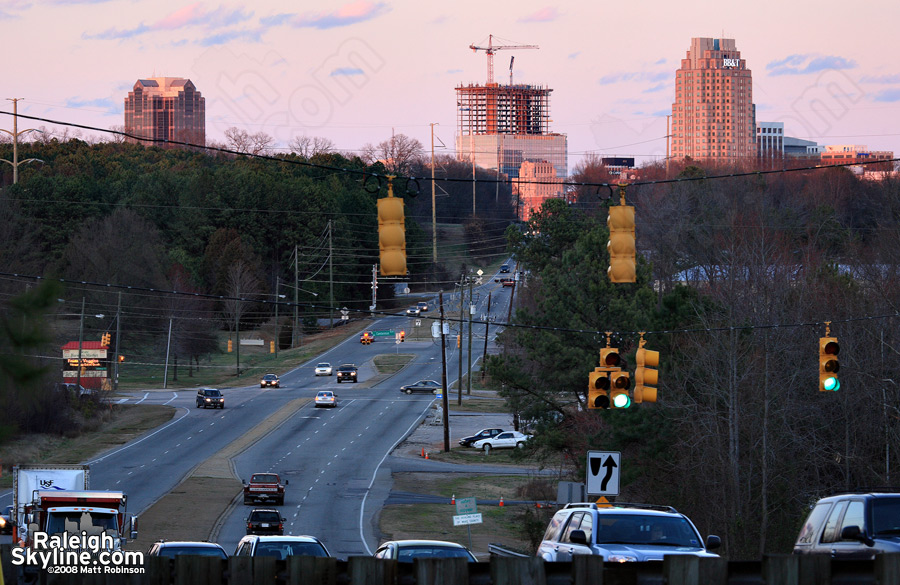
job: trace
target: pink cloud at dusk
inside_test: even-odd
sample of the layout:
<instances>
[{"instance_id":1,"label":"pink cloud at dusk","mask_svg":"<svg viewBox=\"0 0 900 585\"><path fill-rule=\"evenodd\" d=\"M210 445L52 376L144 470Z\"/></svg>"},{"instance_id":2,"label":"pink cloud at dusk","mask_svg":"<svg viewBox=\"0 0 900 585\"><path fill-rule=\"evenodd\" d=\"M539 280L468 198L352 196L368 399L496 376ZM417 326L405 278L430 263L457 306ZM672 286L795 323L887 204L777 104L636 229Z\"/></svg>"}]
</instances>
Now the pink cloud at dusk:
<instances>
[{"instance_id":1,"label":"pink cloud at dusk","mask_svg":"<svg viewBox=\"0 0 900 585\"><path fill-rule=\"evenodd\" d=\"M529 15L523 17L518 21L523 23L534 22L551 22L557 20L560 16L556 8L550 7L545 7Z\"/></svg>"},{"instance_id":2,"label":"pink cloud at dusk","mask_svg":"<svg viewBox=\"0 0 900 585\"><path fill-rule=\"evenodd\" d=\"M308 27L322 29L335 28L369 20L387 12L391 9L384 3L376 3L363 0L343 5L336 10L328 13L312 13L296 17L291 23L297 27Z\"/></svg>"},{"instance_id":3,"label":"pink cloud at dusk","mask_svg":"<svg viewBox=\"0 0 900 585\"><path fill-rule=\"evenodd\" d=\"M189 25L196 24L207 16L207 12L200 1L191 5L182 8L168 15L150 27L153 29L160 30L168 30L177 29Z\"/></svg>"}]
</instances>

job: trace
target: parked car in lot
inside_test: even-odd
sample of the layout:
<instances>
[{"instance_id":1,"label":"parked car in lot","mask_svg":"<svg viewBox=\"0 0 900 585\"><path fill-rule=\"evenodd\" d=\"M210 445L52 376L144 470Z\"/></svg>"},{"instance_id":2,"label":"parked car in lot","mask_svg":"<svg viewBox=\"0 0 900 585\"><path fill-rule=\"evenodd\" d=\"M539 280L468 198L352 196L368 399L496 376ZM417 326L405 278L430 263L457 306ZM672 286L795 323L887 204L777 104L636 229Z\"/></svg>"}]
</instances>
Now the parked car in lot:
<instances>
[{"instance_id":1,"label":"parked car in lot","mask_svg":"<svg viewBox=\"0 0 900 585\"><path fill-rule=\"evenodd\" d=\"M333 369L330 363L323 362L316 365L315 370L315 376L332 376L333 372Z\"/></svg>"},{"instance_id":2,"label":"parked car in lot","mask_svg":"<svg viewBox=\"0 0 900 585\"><path fill-rule=\"evenodd\" d=\"M338 367L336 377L337 383L341 383L343 381L350 381L356 383L358 378L358 368L353 364L343 364Z\"/></svg>"},{"instance_id":3,"label":"parked car in lot","mask_svg":"<svg viewBox=\"0 0 900 585\"><path fill-rule=\"evenodd\" d=\"M472 446L477 449L489 452L493 449L508 448L524 448L525 444L533 435L527 435L517 431L504 431L494 436L475 441Z\"/></svg>"},{"instance_id":4,"label":"parked car in lot","mask_svg":"<svg viewBox=\"0 0 900 585\"><path fill-rule=\"evenodd\" d=\"M260 382L260 388L269 387L273 387L280 388L280 379L276 374L272 373L268 373L263 376Z\"/></svg>"},{"instance_id":5,"label":"parked car in lot","mask_svg":"<svg viewBox=\"0 0 900 585\"><path fill-rule=\"evenodd\" d=\"M575 555L600 555L605 562L637 562L660 561L667 555L691 555L701 557L718 557L710 551L719 547L721 543L719 536L709 535L704 542L696 528L688 518L671 507L617 502L601 508L594 503L571 503L553 515L537 551L537 556L549 562L570 562Z\"/></svg>"},{"instance_id":6,"label":"parked car in lot","mask_svg":"<svg viewBox=\"0 0 900 585\"><path fill-rule=\"evenodd\" d=\"M272 557L279 559L286 559L291 556L303 556L326 557L331 556L324 545L317 537L308 535L294 536L248 535L240 539L233 556Z\"/></svg>"},{"instance_id":7,"label":"parked car in lot","mask_svg":"<svg viewBox=\"0 0 900 585\"><path fill-rule=\"evenodd\" d=\"M338 396L332 391L319 391L315 398L315 408L324 407L328 407L335 408L338 402Z\"/></svg>"},{"instance_id":8,"label":"parked car in lot","mask_svg":"<svg viewBox=\"0 0 900 585\"><path fill-rule=\"evenodd\" d=\"M206 556L217 557L228 560L228 554L222 546L214 542L200 541L165 541L161 540L153 544L148 551L148 556L157 556L171 558L183 555Z\"/></svg>"},{"instance_id":9,"label":"parked car in lot","mask_svg":"<svg viewBox=\"0 0 900 585\"><path fill-rule=\"evenodd\" d=\"M417 303L417 308L419 309L420 313L422 312L426 312L429 310L429 306L427 302L425 301L421 301Z\"/></svg>"},{"instance_id":10,"label":"parked car in lot","mask_svg":"<svg viewBox=\"0 0 900 585\"><path fill-rule=\"evenodd\" d=\"M865 493L845 493L820 499L813 508L801 528L793 550L795 554L825 553L838 560L873 559L877 554L900 552L900 493L886 493L869 492Z\"/></svg>"},{"instance_id":11,"label":"parked car in lot","mask_svg":"<svg viewBox=\"0 0 900 585\"><path fill-rule=\"evenodd\" d=\"M197 393L196 402L197 408L203 407L204 408L220 408L224 409L225 403L225 399L220 390L211 388L200 388Z\"/></svg>"},{"instance_id":12,"label":"parked car in lot","mask_svg":"<svg viewBox=\"0 0 900 585\"><path fill-rule=\"evenodd\" d=\"M494 437L505 431L499 428L492 428L490 429L483 429L470 436L461 438L459 441L459 445L466 447L470 447L474 445L475 442L484 439Z\"/></svg>"},{"instance_id":13,"label":"parked car in lot","mask_svg":"<svg viewBox=\"0 0 900 585\"><path fill-rule=\"evenodd\" d=\"M275 509L256 508L251 511L247 518L246 534L268 534L283 535L285 518L281 517L279 511Z\"/></svg>"},{"instance_id":14,"label":"parked car in lot","mask_svg":"<svg viewBox=\"0 0 900 585\"><path fill-rule=\"evenodd\" d=\"M383 542L373 554L376 558L395 560L402 563L412 563L415 558L463 558L470 562L477 562L475 556L464 546L453 542L433 540L398 540Z\"/></svg>"},{"instance_id":15,"label":"parked car in lot","mask_svg":"<svg viewBox=\"0 0 900 585\"><path fill-rule=\"evenodd\" d=\"M407 394L420 393L439 394L442 388L441 384L433 380L421 380L413 384L405 385L400 388L400 391Z\"/></svg>"}]
</instances>

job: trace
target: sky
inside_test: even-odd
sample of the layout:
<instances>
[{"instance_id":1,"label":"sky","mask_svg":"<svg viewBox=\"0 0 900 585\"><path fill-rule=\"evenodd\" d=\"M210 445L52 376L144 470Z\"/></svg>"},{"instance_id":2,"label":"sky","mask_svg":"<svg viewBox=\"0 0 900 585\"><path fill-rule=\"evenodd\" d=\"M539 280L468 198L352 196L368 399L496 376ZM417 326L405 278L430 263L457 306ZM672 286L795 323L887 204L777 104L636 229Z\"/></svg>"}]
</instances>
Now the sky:
<instances>
[{"instance_id":1,"label":"sky","mask_svg":"<svg viewBox=\"0 0 900 585\"><path fill-rule=\"evenodd\" d=\"M473 1L391 0L278 1L84 0L0 0L0 33L5 51L0 98L20 98L18 113L104 129L124 125L123 101L138 79L159 76L190 78L206 100L207 139L222 143L227 128L270 134L283 150L295 136L326 136L342 151L355 152L401 133L419 140L430 153L433 133L436 154L454 154L456 126L455 86L486 83L487 55L469 46L503 45L537 45L537 49L501 49L494 56L495 81L508 84L510 57L514 57L514 81L551 88L551 131L568 135L570 171L588 152L604 156L635 156L639 163L665 158L667 119L674 97L674 78L693 37L733 38L752 72L757 121L785 122L785 134L826 144L856 144L900 153L900 66L895 23L900 22L900 2L874 0L858 10L835 0L758 0L754 3L695 0L635 0L628 2ZM58 125L19 119L18 129L44 126L62 132ZM101 137L102 133L69 129L70 134ZM13 129L10 117L0 115L0 128ZM0 111L12 112L12 101L1 101Z\"/></svg>"}]
</instances>

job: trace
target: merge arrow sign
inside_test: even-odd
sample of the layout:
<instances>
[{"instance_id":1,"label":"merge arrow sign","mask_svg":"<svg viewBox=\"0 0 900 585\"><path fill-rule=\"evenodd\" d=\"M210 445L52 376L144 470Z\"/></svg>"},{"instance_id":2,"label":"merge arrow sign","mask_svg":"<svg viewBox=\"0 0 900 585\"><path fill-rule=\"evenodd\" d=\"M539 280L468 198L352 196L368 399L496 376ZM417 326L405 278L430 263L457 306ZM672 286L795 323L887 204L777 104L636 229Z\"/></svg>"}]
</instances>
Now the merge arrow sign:
<instances>
[{"instance_id":1,"label":"merge arrow sign","mask_svg":"<svg viewBox=\"0 0 900 585\"><path fill-rule=\"evenodd\" d=\"M619 495L619 480L621 468L621 456L619 452L609 452L589 451L587 455L587 466L586 491L588 495L611 496Z\"/></svg>"}]
</instances>

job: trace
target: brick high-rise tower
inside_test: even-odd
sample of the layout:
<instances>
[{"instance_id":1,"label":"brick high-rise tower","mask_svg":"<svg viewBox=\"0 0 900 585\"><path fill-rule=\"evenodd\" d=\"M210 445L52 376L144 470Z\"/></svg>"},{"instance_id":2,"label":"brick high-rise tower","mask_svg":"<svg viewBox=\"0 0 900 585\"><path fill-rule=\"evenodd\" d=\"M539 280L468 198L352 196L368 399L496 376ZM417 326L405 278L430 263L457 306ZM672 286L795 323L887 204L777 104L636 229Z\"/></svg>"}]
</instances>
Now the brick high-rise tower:
<instances>
[{"instance_id":1,"label":"brick high-rise tower","mask_svg":"<svg viewBox=\"0 0 900 585\"><path fill-rule=\"evenodd\" d=\"M676 96L672 107L671 156L677 159L689 158L721 163L755 159L757 155L755 109L752 99L752 84L751 73L736 47L734 39L692 38L691 47L676 74Z\"/></svg>"},{"instance_id":2,"label":"brick high-rise tower","mask_svg":"<svg viewBox=\"0 0 900 585\"><path fill-rule=\"evenodd\" d=\"M167 147L166 141L171 140L205 147L205 100L189 79L166 77L157 77L148 79L139 79L125 100L124 108L125 118L125 131L129 134L141 137L142 140L129 139L130 142L139 142L151 145Z\"/></svg>"}]
</instances>

